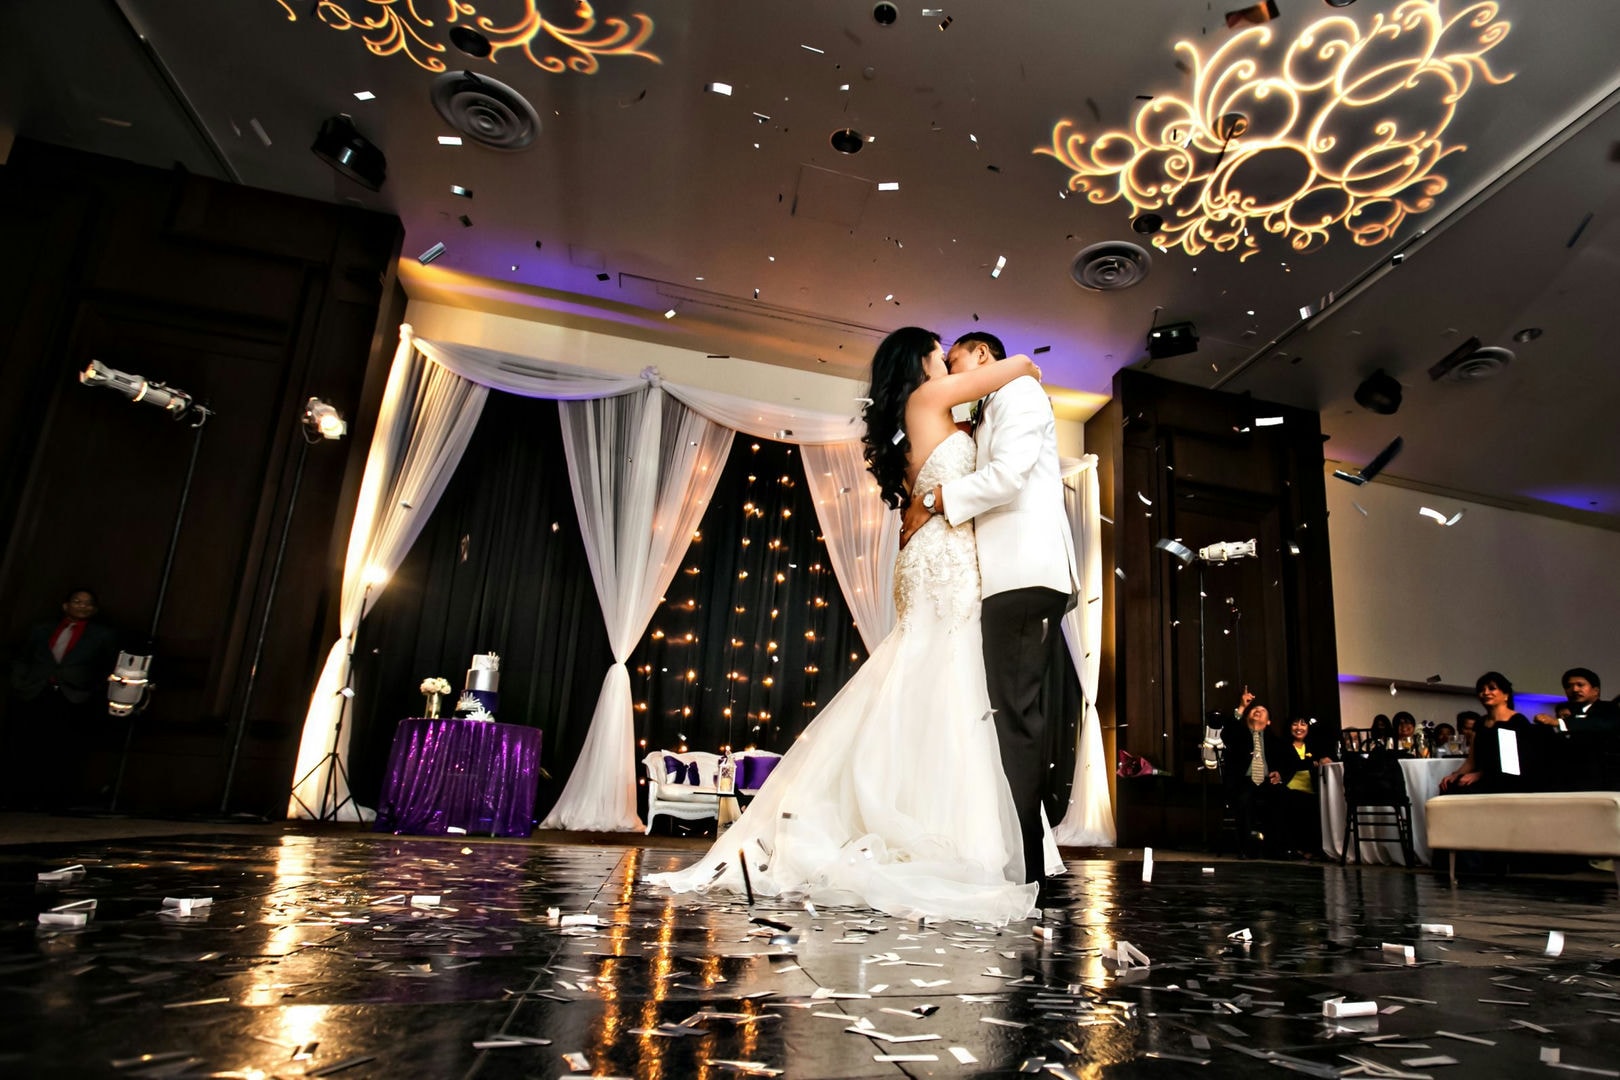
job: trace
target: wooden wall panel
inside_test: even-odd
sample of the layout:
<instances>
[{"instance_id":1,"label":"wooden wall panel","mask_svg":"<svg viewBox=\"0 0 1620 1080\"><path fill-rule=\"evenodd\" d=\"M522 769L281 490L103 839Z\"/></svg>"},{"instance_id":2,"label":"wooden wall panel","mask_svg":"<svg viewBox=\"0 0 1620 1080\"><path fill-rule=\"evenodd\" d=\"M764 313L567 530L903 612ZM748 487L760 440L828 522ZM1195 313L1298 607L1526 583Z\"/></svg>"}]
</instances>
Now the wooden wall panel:
<instances>
[{"instance_id":1,"label":"wooden wall panel","mask_svg":"<svg viewBox=\"0 0 1620 1080\"><path fill-rule=\"evenodd\" d=\"M310 446L245 735L232 809L280 815L309 691L327 637L336 637L335 589L352 506L385 370L394 350L404 297L392 274L402 233L396 219L24 142L0 171L0 215L16 241L0 277L9 323L0 325L0 379L21 391L0 408L0 446L8 454L0 489L0 631L14 641L28 624L52 614L64 588L84 584L100 592L104 617L137 641L148 629L195 432L156 409L78 384L76 374L92 359L184 389L211 409L157 632L152 705L137 724L121 805L138 810L190 812L217 810L278 539L292 501L303 403L312 394L332 402L352 420L349 440ZM105 754L117 744L104 733L86 751Z\"/></svg>"},{"instance_id":2,"label":"wooden wall panel","mask_svg":"<svg viewBox=\"0 0 1620 1080\"><path fill-rule=\"evenodd\" d=\"M1105 575L1116 570L1104 592L1105 622L1114 637L1105 654L1100 708L1120 747L1150 760L1160 774L1150 780L1117 781L1121 844L1199 843L1219 806L1219 793L1204 789L1211 779L1199 766L1204 710L1231 712L1245 683L1269 704L1280 725L1293 714L1315 718L1320 739L1336 738L1339 723L1330 571L1319 421L1314 413L1163 380L1135 370L1116 374L1113 401L1087 424L1086 445L1099 453L1103 513L1115 522L1105 533ZM1257 540L1256 558L1186 567L1153 546L1167 536L1196 549L1221 541ZM1282 416L1281 426L1255 428L1256 416ZM1200 626L1204 664L1200 683Z\"/></svg>"}]
</instances>

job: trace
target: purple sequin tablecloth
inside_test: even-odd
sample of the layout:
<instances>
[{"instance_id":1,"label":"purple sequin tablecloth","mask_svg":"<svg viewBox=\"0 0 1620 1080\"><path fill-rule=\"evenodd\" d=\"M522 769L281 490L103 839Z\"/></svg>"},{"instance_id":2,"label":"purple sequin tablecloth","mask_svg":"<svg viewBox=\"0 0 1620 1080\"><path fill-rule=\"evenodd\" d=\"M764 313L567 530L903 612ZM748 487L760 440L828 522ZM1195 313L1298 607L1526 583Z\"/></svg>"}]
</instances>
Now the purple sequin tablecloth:
<instances>
[{"instance_id":1,"label":"purple sequin tablecloth","mask_svg":"<svg viewBox=\"0 0 1620 1080\"><path fill-rule=\"evenodd\" d=\"M413 718L400 721L393 743L379 801L376 830L401 834L445 834L451 827L498 836L527 836L531 834L540 760L541 731L536 728L487 721Z\"/></svg>"}]
</instances>

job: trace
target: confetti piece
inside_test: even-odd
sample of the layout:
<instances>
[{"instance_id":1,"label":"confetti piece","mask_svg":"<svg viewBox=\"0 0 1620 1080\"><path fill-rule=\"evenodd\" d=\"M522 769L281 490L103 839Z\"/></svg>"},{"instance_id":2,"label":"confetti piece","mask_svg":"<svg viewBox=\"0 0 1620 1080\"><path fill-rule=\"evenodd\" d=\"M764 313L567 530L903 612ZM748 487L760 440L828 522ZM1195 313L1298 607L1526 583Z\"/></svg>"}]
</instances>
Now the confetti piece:
<instances>
[{"instance_id":1,"label":"confetti piece","mask_svg":"<svg viewBox=\"0 0 1620 1080\"><path fill-rule=\"evenodd\" d=\"M1324 1001L1322 1005L1322 1016L1329 1018L1340 1018L1372 1016L1377 1014L1378 1008L1375 1001L1349 1001L1335 997Z\"/></svg>"},{"instance_id":2,"label":"confetti piece","mask_svg":"<svg viewBox=\"0 0 1620 1080\"><path fill-rule=\"evenodd\" d=\"M1142 881L1149 884L1152 881L1153 869L1153 849L1147 846L1144 850L1142 869Z\"/></svg>"},{"instance_id":3,"label":"confetti piece","mask_svg":"<svg viewBox=\"0 0 1620 1080\"><path fill-rule=\"evenodd\" d=\"M591 1069L590 1061L582 1052L569 1052L562 1055L563 1060L573 1072L585 1072Z\"/></svg>"},{"instance_id":4,"label":"confetti piece","mask_svg":"<svg viewBox=\"0 0 1620 1080\"><path fill-rule=\"evenodd\" d=\"M1544 955L1551 957L1559 957L1564 949L1565 937L1563 932L1550 930L1544 951Z\"/></svg>"},{"instance_id":5,"label":"confetti piece","mask_svg":"<svg viewBox=\"0 0 1620 1080\"><path fill-rule=\"evenodd\" d=\"M81 864L76 864L53 871L46 871L37 873L37 881L43 883L55 883L69 881L86 874L85 867Z\"/></svg>"},{"instance_id":6,"label":"confetti piece","mask_svg":"<svg viewBox=\"0 0 1620 1080\"><path fill-rule=\"evenodd\" d=\"M1243 942L1251 942L1253 939L1252 931L1248 928L1244 928L1228 934L1228 939Z\"/></svg>"},{"instance_id":7,"label":"confetti piece","mask_svg":"<svg viewBox=\"0 0 1620 1080\"><path fill-rule=\"evenodd\" d=\"M1257 417L1254 422L1255 427L1265 427L1278 426L1284 424L1284 417L1280 416L1273 416L1271 417Z\"/></svg>"},{"instance_id":8,"label":"confetti piece","mask_svg":"<svg viewBox=\"0 0 1620 1080\"><path fill-rule=\"evenodd\" d=\"M1496 1046L1495 1041L1475 1036L1465 1035L1443 1030L1435 1030L1434 1037L1441 1037L1488 1046Z\"/></svg>"},{"instance_id":9,"label":"confetti piece","mask_svg":"<svg viewBox=\"0 0 1620 1080\"><path fill-rule=\"evenodd\" d=\"M968 1050L964 1047L958 1046L948 1047L948 1052L961 1064L969 1064L978 1063L978 1059Z\"/></svg>"},{"instance_id":10,"label":"confetti piece","mask_svg":"<svg viewBox=\"0 0 1620 1080\"><path fill-rule=\"evenodd\" d=\"M1420 933L1424 933L1447 937L1454 937L1454 928L1452 924L1427 923L1418 925Z\"/></svg>"},{"instance_id":11,"label":"confetti piece","mask_svg":"<svg viewBox=\"0 0 1620 1080\"><path fill-rule=\"evenodd\" d=\"M1190 565L1194 558L1194 552L1187 546L1175 540L1167 538L1162 538L1155 542L1154 547L1175 557L1185 565Z\"/></svg>"}]
</instances>

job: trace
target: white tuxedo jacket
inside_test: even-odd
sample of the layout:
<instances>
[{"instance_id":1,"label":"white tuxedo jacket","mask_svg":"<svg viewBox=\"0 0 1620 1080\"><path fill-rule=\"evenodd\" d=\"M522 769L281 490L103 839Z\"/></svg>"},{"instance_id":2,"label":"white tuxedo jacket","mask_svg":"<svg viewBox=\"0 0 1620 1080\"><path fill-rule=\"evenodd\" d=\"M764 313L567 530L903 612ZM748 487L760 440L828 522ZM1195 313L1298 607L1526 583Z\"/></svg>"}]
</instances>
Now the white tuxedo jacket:
<instances>
[{"instance_id":1,"label":"white tuxedo jacket","mask_svg":"<svg viewBox=\"0 0 1620 1080\"><path fill-rule=\"evenodd\" d=\"M942 485L944 512L953 526L973 520L984 597L1016 589L1041 586L1072 596L1080 591L1072 535L1064 498L1052 407L1041 383L1026 375L1006 385L987 399L976 431L977 471Z\"/></svg>"}]
</instances>

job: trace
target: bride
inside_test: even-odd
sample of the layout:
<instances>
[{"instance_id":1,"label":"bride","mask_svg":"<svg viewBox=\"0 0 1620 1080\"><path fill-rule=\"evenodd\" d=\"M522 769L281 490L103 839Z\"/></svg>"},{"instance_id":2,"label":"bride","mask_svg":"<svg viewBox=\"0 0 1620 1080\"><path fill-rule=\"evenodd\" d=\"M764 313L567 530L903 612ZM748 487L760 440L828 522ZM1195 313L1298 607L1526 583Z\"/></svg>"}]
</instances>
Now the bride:
<instances>
[{"instance_id":1,"label":"bride","mask_svg":"<svg viewBox=\"0 0 1620 1080\"><path fill-rule=\"evenodd\" d=\"M981 643L979 574L972 525L953 527L941 514L930 518L898 554L893 578L897 625L783 757L743 815L695 865L677 872L650 875L649 880L679 892L744 891L739 860L744 858L754 894L803 896L819 903L867 906L904 918L931 916L1001 924L1033 914L1037 885L1026 881L1018 818L1002 765L986 687ZM975 441L952 422L951 407L976 400L1021 376L1040 374L1028 357L1014 357L958 374L948 373L940 340L928 331L910 326L888 335L873 358L870 404L864 409L866 458L887 504L904 510L912 491L922 491L975 470Z\"/></svg>"}]
</instances>

